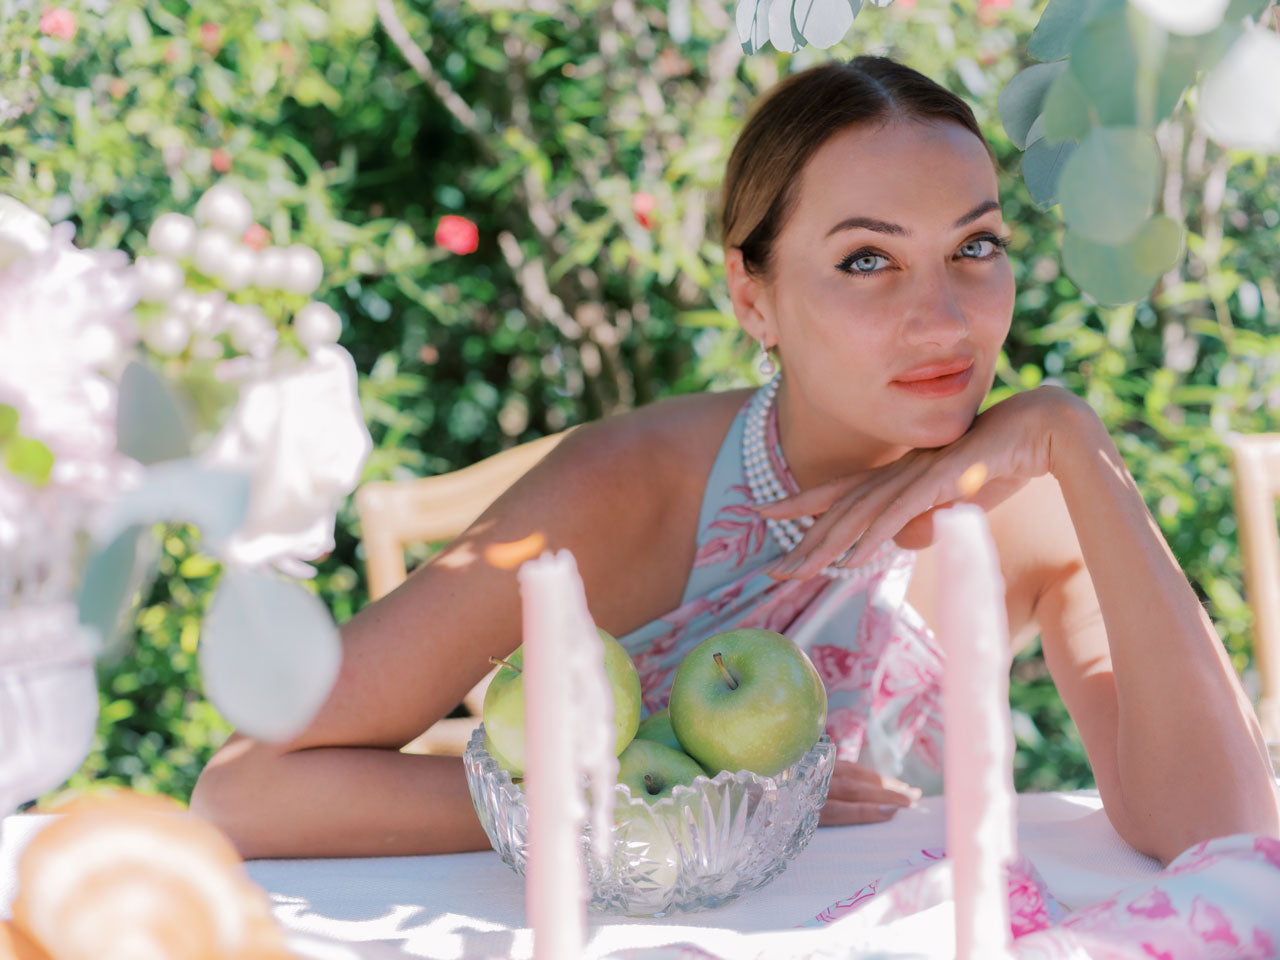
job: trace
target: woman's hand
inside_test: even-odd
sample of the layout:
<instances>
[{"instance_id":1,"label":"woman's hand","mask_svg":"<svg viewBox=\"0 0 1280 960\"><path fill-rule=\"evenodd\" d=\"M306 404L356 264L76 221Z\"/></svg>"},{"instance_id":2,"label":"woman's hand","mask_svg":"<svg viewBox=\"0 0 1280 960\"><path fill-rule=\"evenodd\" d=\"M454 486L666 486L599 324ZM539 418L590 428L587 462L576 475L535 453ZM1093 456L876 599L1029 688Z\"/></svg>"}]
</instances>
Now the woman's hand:
<instances>
[{"instance_id":1,"label":"woman's hand","mask_svg":"<svg viewBox=\"0 0 1280 960\"><path fill-rule=\"evenodd\" d=\"M833 773L827 799L820 816L820 825L833 826L880 822L890 819L899 809L911 806L922 795L920 790L855 762L837 759Z\"/></svg>"},{"instance_id":2,"label":"woman's hand","mask_svg":"<svg viewBox=\"0 0 1280 960\"><path fill-rule=\"evenodd\" d=\"M861 564L890 537L906 548L919 549L933 542L931 513L963 498L989 510L1034 478L1051 471L1053 427L1068 420L1065 411L1084 402L1063 388L1045 386L1010 397L983 412L960 438L945 447L912 450L897 460L882 467L837 478L773 503L757 505L758 513L767 518L793 518L809 514L818 518L797 546L765 571L776 579L809 578L831 563L852 567Z\"/></svg>"}]
</instances>

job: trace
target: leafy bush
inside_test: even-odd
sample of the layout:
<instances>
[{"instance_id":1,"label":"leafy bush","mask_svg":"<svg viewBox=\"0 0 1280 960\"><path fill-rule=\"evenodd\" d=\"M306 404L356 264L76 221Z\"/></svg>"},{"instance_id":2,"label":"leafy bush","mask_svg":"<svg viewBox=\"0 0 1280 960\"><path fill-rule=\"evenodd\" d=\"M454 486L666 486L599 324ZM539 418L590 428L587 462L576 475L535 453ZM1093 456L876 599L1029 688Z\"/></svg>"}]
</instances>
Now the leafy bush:
<instances>
[{"instance_id":1,"label":"leafy bush","mask_svg":"<svg viewBox=\"0 0 1280 960\"><path fill-rule=\"evenodd\" d=\"M1099 310L1059 272L1060 220L1034 207L1017 172L1020 155L999 126L994 97L1018 68L1033 21L1026 8L930 2L863 11L856 33L832 50L741 57L727 8L711 0L693 6L691 38L677 46L667 37L665 3L518 4L513 1L394 3L398 18L381 23L365 1L146 0L136 4L71 3L77 29L72 41L41 34L37 10L24 3L0 30L0 186L53 219L72 218L82 243L141 251L146 227L162 210L189 210L195 196L223 175L242 187L275 243L308 242L326 261L324 297L346 320L342 340L362 370L361 400L376 443L365 480L441 473L525 440L669 394L750 382L752 350L732 319L713 222L719 176L750 101L783 73L829 57L884 51L908 60L970 99L996 151L1020 294L993 400L1053 377L1088 398L1114 433L1161 527L1210 610L1238 669L1249 665L1249 618L1241 593L1225 433L1270 428L1280 396L1279 300L1269 266L1276 261L1277 182L1260 159L1217 151L1180 118L1162 130L1171 161L1164 205L1190 228L1188 262L1165 277L1150 304ZM200 615L217 571L182 530L165 530L160 575L141 605L134 645L124 658L102 665L100 737L72 789L105 779L185 797L227 726L200 697L196 660ZM1034 649L1015 665L1020 789L1091 784L1082 749ZM314 585L341 622L368 602L358 532L350 507L340 514L335 552L320 565ZM477 252L454 256L433 241L441 216L463 215L479 227Z\"/></svg>"}]
</instances>

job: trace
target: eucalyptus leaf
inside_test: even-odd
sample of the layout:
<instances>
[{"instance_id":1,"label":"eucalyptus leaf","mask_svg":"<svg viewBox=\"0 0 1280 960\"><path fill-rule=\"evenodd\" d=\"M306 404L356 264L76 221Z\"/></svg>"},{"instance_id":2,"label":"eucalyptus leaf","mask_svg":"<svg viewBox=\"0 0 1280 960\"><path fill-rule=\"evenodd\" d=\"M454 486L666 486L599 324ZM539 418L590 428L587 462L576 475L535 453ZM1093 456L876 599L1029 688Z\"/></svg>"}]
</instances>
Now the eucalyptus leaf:
<instances>
[{"instance_id":1,"label":"eucalyptus leaf","mask_svg":"<svg viewBox=\"0 0 1280 960\"><path fill-rule=\"evenodd\" d=\"M1137 80L1137 60L1126 14L1122 10L1083 25L1072 44L1070 54L1071 69L1097 111L1100 124L1110 126L1134 125L1137 121L1136 84Z\"/></svg>"},{"instance_id":2,"label":"eucalyptus leaf","mask_svg":"<svg viewBox=\"0 0 1280 960\"><path fill-rule=\"evenodd\" d=\"M1063 244L1063 262L1067 273L1077 285L1103 305L1115 306L1145 299L1161 275L1176 263L1182 248L1182 231L1180 225L1166 217L1160 216L1148 221L1130 242L1118 245L1098 244L1070 229L1065 234Z\"/></svg>"},{"instance_id":3,"label":"eucalyptus leaf","mask_svg":"<svg viewBox=\"0 0 1280 960\"><path fill-rule=\"evenodd\" d=\"M838 42L846 35L861 7L862 0L794 0L793 15L796 27L808 43L818 49L826 49Z\"/></svg>"},{"instance_id":4,"label":"eucalyptus leaf","mask_svg":"<svg viewBox=\"0 0 1280 960\"><path fill-rule=\"evenodd\" d=\"M792 53L806 45L804 39L796 30L793 15L793 0L771 0L768 17L769 37L772 44L780 52Z\"/></svg>"},{"instance_id":5,"label":"eucalyptus leaf","mask_svg":"<svg viewBox=\"0 0 1280 960\"><path fill-rule=\"evenodd\" d=\"M999 94L997 104L999 114L1010 140L1020 149L1025 149L1030 141L1029 132L1041 112L1047 93L1054 82L1068 68L1065 62L1035 64L1016 74Z\"/></svg>"},{"instance_id":6,"label":"eucalyptus leaf","mask_svg":"<svg viewBox=\"0 0 1280 960\"><path fill-rule=\"evenodd\" d=\"M114 540L91 555L85 568L78 599L80 622L96 630L105 648L116 647L126 634L126 616L133 598L154 573L159 546L142 525L133 525L122 531Z\"/></svg>"},{"instance_id":7,"label":"eucalyptus leaf","mask_svg":"<svg viewBox=\"0 0 1280 960\"><path fill-rule=\"evenodd\" d=\"M752 54L763 47L769 38L769 26L768 13L770 0L739 0L735 14L735 21L741 45L746 54Z\"/></svg>"},{"instance_id":8,"label":"eucalyptus leaf","mask_svg":"<svg viewBox=\"0 0 1280 960\"><path fill-rule=\"evenodd\" d=\"M342 659L338 631L324 603L301 585L262 573L233 569L225 572L204 622L199 651L199 662L205 693L229 722L256 739L278 742L297 735L307 726L332 689Z\"/></svg>"},{"instance_id":9,"label":"eucalyptus leaf","mask_svg":"<svg viewBox=\"0 0 1280 960\"><path fill-rule=\"evenodd\" d=\"M1069 53L1072 40L1081 24L1088 5L1088 0L1050 0L1032 34L1027 46L1028 53L1037 60L1048 62L1062 59Z\"/></svg>"},{"instance_id":10,"label":"eucalyptus leaf","mask_svg":"<svg viewBox=\"0 0 1280 960\"><path fill-rule=\"evenodd\" d=\"M151 368L134 360L126 366L119 383L116 419L117 450L146 465L187 456L190 452L190 434L185 417L176 399L167 386Z\"/></svg>"},{"instance_id":11,"label":"eucalyptus leaf","mask_svg":"<svg viewBox=\"0 0 1280 960\"><path fill-rule=\"evenodd\" d=\"M1059 187L1063 215L1070 227L1081 236L1100 244L1123 244L1135 235L1150 215L1159 190L1161 178L1161 159L1157 145L1150 134L1134 128L1107 127L1093 129L1063 166Z\"/></svg>"},{"instance_id":12,"label":"eucalyptus leaf","mask_svg":"<svg viewBox=\"0 0 1280 960\"><path fill-rule=\"evenodd\" d=\"M1058 203L1058 184L1062 168L1077 147L1073 141L1053 142L1043 138L1033 142L1023 154L1021 167L1023 176L1033 200L1041 209L1047 209Z\"/></svg>"},{"instance_id":13,"label":"eucalyptus leaf","mask_svg":"<svg viewBox=\"0 0 1280 960\"><path fill-rule=\"evenodd\" d=\"M1047 93L1043 107L1044 133L1046 138L1054 142L1069 140L1080 141L1088 134L1092 125L1088 95L1071 71L1065 70L1058 76Z\"/></svg>"},{"instance_id":14,"label":"eucalyptus leaf","mask_svg":"<svg viewBox=\"0 0 1280 960\"><path fill-rule=\"evenodd\" d=\"M197 527L210 551L216 554L230 537L243 525L247 514L251 489L249 478L245 473L211 469L190 458L156 464L147 469L143 481L116 501L97 536L99 543L113 540L131 526L163 522L188 523Z\"/></svg>"}]
</instances>

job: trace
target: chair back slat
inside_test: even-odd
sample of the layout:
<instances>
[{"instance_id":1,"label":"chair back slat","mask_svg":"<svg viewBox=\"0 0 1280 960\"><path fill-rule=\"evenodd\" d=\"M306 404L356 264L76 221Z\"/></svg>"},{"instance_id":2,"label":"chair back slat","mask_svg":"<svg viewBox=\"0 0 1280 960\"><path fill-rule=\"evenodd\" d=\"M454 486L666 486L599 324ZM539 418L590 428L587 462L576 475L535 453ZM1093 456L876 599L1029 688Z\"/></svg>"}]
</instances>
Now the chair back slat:
<instances>
[{"instance_id":1,"label":"chair back slat","mask_svg":"<svg viewBox=\"0 0 1280 960\"><path fill-rule=\"evenodd\" d=\"M1261 683L1260 721L1274 756L1280 745L1280 531L1277 527L1276 502L1280 497L1280 433L1232 436L1230 440L1235 484L1234 494L1239 539L1244 566L1246 598L1254 617L1254 659Z\"/></svg>"}]
</instances>

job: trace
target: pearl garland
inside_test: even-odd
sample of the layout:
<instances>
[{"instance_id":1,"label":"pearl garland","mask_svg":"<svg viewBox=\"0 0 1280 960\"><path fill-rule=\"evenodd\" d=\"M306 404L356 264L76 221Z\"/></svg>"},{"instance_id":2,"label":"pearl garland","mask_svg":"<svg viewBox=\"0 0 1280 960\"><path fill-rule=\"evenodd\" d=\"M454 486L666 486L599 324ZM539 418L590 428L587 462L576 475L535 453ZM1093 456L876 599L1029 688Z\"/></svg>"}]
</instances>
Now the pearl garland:
<instances>
[{"instance_id":1,"label":"pearl garland","mask_svg":"<svg viewBox=\"0 0 1280 960\"><path fill-rule=\"evenodd\" d=\"M754 393L748 408L742 438L742 455L744 471L753 501L758 504L773 502L791 495L775 473L771 464L766 440L768 420L782 377L776 376ZM805 515L795 519L765 517L766 525L772 537L786 553L799 544L805 533L815 522L812 516ZM825 567L820 571L826 577L844 579L865 575L887 566L893 559L892 551L881 550L871 561L854 569L833 564Z\"/></svg>"}]
</instances>

